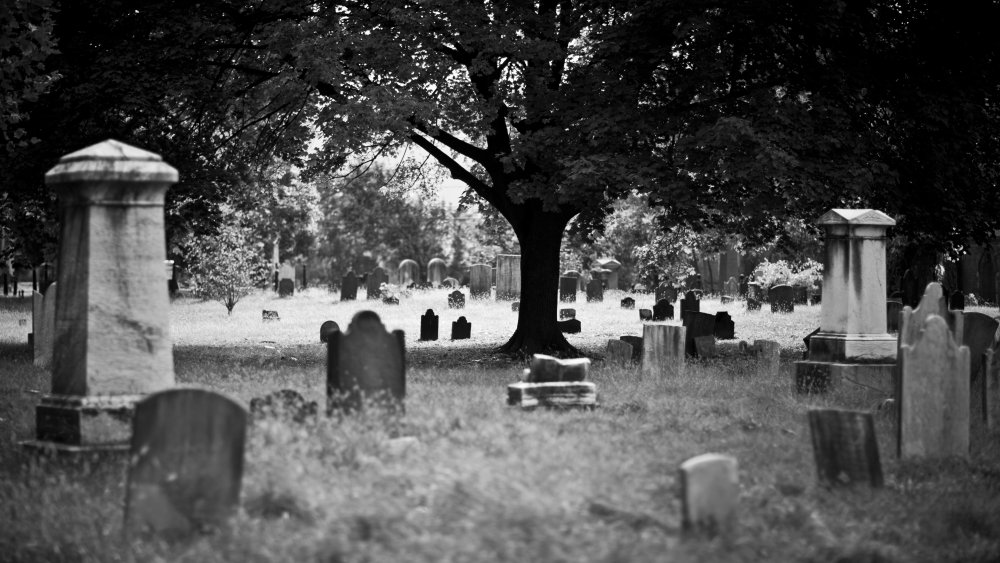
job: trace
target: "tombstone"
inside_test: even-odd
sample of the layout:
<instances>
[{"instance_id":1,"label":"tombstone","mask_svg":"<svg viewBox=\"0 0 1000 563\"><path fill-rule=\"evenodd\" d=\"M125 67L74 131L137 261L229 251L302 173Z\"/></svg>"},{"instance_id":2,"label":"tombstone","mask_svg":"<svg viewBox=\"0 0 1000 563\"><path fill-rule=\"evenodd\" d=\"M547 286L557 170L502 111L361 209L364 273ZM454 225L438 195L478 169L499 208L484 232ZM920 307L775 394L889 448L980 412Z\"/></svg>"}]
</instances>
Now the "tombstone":
<instances>
[{"instance_id":1,"label":"tombstone","mask_svg":"<svg viewBox=\"0 0 1000 563\"><path fill-rule=\"evenodd\" d=\"M501 300L514 300L519 298L521 293L521 270L520 255L497 255L496 299Z\"/></svg>"},{"instance_id":2,"label":"tombstone","mask_svg":"<svg viewBox=\"0 0 1000 563\"><path fill-rule=\"evenodd\" d=\"M157 392L136 403L131 441L126 493L124 525L129 536L152 533L165 539L180 539L221 526L238 509L244 461L244 448L247 425L247 409L236 401L220 393L204 389L182 388Z\"/></svg>"},{"instance_id":3,"label":"tombstone","mask_svg":"<svg viewBox=\"0 0 1000 563\"><path fill-rule=\"evenodd\" d=\"M382 298L382 284L388 283L388 277L385 271L382 267L376 267L368 274L366 282L367 300L376 300Z\"/></svg>"},{"instance_id":4,"label":"tombstone","mask_svg":"<svg viewBox=\"0 0 1000 563\"><path fill-rule=\"evenodd\" d=\"M399 299L395 296L387 295L382 298L382 303L388 305L399 305Z\"/></svg>"},{"instance_id":5,"label":"tombstone","mask_svg":"<svg viewBox=\"0 0 1000 563\"><path fill-rule=\"evenodd\" d=\"M269 310L262 310L262 322L280 321L279 315L277 311Z\"/></svg>"},{"instance_id":6,"label":"tombstone","mask_svg":"<svg viewBox=\"0 0 1000 563\"><path fill-rule=\"evenodd\" d=\"M714 342L715 315L697 312L688 311L684 313L682 321L686 330L685 353L690 356L695 357L699 356L695 343L695 337L712 336Z\"/></svg>"},{"instance_id":7,"label":"tombstone","mask_svg":"<svg viewBox=\"0 0 1000 563\"><path fill-rule=\"evenodd\" d=\"M576 287L573 292L574 294L582 290L583 288L583 280L580 272L575 270L568 270L563 273L561 277L573 277L576 281ZM575 301L575 294L574 298Z\"/></svg>"},{"instance_id":8,"label":"tombstone","mask_svg":"<svg viewBox=\"0 0 1000 563\"><path fill-rule=\"evenodd\" d=\"M408 287L413 284L417 283L420 279L420 271L419 264L415 261L411 259L404 259L398 264L397 271L397 277L399 285L403 287Z\"/></svg>"},{"instance_id":9,"label":"tombstone","mask_svg":"<svg viewBox=\"0 0 1000 563\"><path fill-rule=\"evenodd\" d=\"M671 377L683 374L684 370L684 348L686 333L686 327L654 323L643 325L643 354L641 368L641 372L644 377Z\"/></svg>"},{"instance_id":10,"label":"tombstone","mask_svg":"<svg viewBox=\"0 0 1000 563\"><path fill-rule=\"evenodd\" d=\"M328 342L331 333L340 331L339 325L335 322L331 320L323 322L320 328L320 342L324 343Z\"/></svg>"},{"instance_id":11,"label":"tombstone","mask_svg":"<svg viewBox=\"0 0 1000 563\"><path fill-rule=\"evenodd\" d=\"M960 290L956 290L950 294L949 301L949 308L953 310L965 310L965 297L964 293Z\"/></svg>"},{"instance_id":12,"label":"tombstone","mask_svg":"<svg viewBox=\"0 0 1000 563\"><path fill-rule=\"evenodd\" d=\"M682 529L685 534L711 537L720 536L731 536L735 530L739 498L738 461L731 456L709 453L690 458L680 465L679 480L682 511Z\"/></svg>"},{"instance_id":13,"label":"tombstone","mask_svg":"<svg viewBox=\"0 0 1000 563\"><path fill-rule=\"evenodd\" d=\"M679 313L682 320L686 311L693 312L700 312L700 297L693 291L688 291L680 302L680 308Z\"/></svg>"},{"instance_id":14,"label":"tombstone","mask_svg":"<svg viewBox=\"0 0 1000 563\"><path fill-rule=\"evenodd\" d=\"M620 366L626 366L633 363L633 348L631 344L622 340L616 340L612 339L608 341L606 349L606 359L610 364Z\"/></svg>"},{"instance_id":15,"label":"tombstone","mask_svg":"<svg viewBox=\"0 0 1000 563\"><path fill-rule=\"evenodd\" d=\"M434 341L438 340L439 334L439 316L435 314L432 309L428 309L425 314L420 317L420 336L419 340L424 341Z\"/></svg>"},{"instance_id":16,"label":"tombstone","mask_svg":"<svg viewBox=\"0 0 1000 563\"><path fill-rule=\"evenodd\" d=\"M511 311L514 312L519 312L520 302L516 301L511 303Z\"/></svg>"},{"instance_id":17,"label":"tombstone","mask_svg":"<svg viewBox=\"0 0 1000 563\"><path fill-rule=\"evenodd\" d=\"M609 258L599 261L600 268L606 272L605 276L606 288L616 290L620 289L619 274L622 264L618 261L612 258Z\"/></svg>"},{"instance_id":18,"label":"tombstone","mask_svg":"<svg viewBox=\"0 0 1000 563\"><path fill-rule=\"evenodd\" d=\"M296 423L303 423L310 418L317 416L318 406L315 401L308 401L297 391L290 389L281 389L262 397L250 399L250 413L253 418L258 419L269 417L289 420Z\"/></svg>"},{"instance_id":19,"label":"tombstone","mask_svg":"<svg viewBox=\"0 0 1000 563\"><path fill-rule=\"evenodd\" d=\"M653 321L653 311L649 309L640 309L639 312L640 321Z\"/></svg>"},{"instance_id":20,"label":"tombstone","mask_svg":"<svg viewBox=\"0 0 1000 563\"><path fill-rule=\"evenodd\" d=\"M713 334L706 336L699 336L694 338L694 346L697 356L701 358L712 358L716 356L716 340Z\"/></svg>"},{"instance_id":21,"label":"tombstone","mask_svg":"<svg viewBox=\"0 0 1000 563\"><path fill-rule=\"evenodd\" d=\"M279 279L279 274L276 270L273 275L273 290L274 292L278 292Z\"/></svg>"},{"instance_id":22,"label":"tombstone","mask_svg":"<svg viewBox=\"0 0 1000 563\"><path fill-rule=\"evenodd\" d=\"M772 313L790 313L794 312L794 305L795 291L791 286L785 285L776 285L768 290L768 300L770 303Z\"/></svg>"},{"instance_id":23,"label":"tombstone","mask_svg":"<svg viewBox=\"0 0 1000 563\"><path fill-rule=\"evenodd\" d=\"M294 283L292 279L287 278L283 278L279 280L278 289L278 293L279 297L288 297L294 295Z\"/></svg>"},{"instance_id":24,"label":"tombstone","mask_svg":"<svg viewBox=\"0 0 1000 563\"><path fill-rule=\"evenodd\" d=\"M440 258L432 258L427 265L427 276L426 281L434 287L439 287L443 282L446 277L447 267L444 260Z\"/></svg>"},{"instance_id":25,"label":"tombstone","mask_svg":"<svg viewBox=\"0 0 1000 563\"><path fill-rule=\"evenodd\" d=\"M944 319L936 315L929 315L924 324L924 328L912 344L901 344L901 353L904 357L900 399L899 454L900 458L922 457L926 458L956 456L967 458L969 451L969 348L956 343Z\"/></svg>"},{"instance_id":26,"label":"tombstone","mask_svg":"<svg viewBox=\"0 0 1000 563\"><path fill-rule=\"evenodd\" d=\"M36 440L23 444L30 448L84 453L91 451L127 449L132 430L127 413L143 395L174 386L173 347L170 335L170 306L163 268L166 249L163 206L166 189L177 180L177 172L157 155L110 139L63 157L45 176L45 182L58 198L61 216L58 281L53 340L51 394L43 395L36 409Z\"/></svg>"},{"instance_id":27,"label":"tombstone","mask_svg":"<svg viewBox=\"0 0 1000 563\"><path fill-rule=\"evenodd\" d=\"M591 361L586 358L579 358L562 360L554 357L541 354L533 354L530 365L528 383L538 383L568 381L586 381Z\"/></svg>"},{"instance_id":28,"label":"tombstone","mask_svg":"<svg viewBox=\"0 0 1000 563\"><path fill-rule=\"evenodd\" d=\"M983 376L980 387L982 410L982 417L988 430L995 430L1000 428L1000 360L995 353L999 345L995 344L984 353L983 364Z\"/></svg>"},{"instance_id":29,"label":"tombstone","mask_svg":"<svg viewBox=\"0 0 1000 563\"><path fill-rule=\"evenodd\" d=\"M58 283L51 283L44 292L33 292L32 324L33 344L33 364L44 369L51 369L54 354L57 288Z\"/></svg>"},{"instance_id":30,"label":"tombstone","mask_svg":"<svg viewBox=\"0 0 1000 563\"><path fill-rule=\"evenodd\" d=\"M628 309L630 310L635 308L635 302L634 298L630 297L626 297L621 300L620 305L622 309Z\"/></svg>"},{"instance_id":31,"label":"tombstone","mask_svg":"<svg viewBox=\"0 0 1000 563\"><path fill-rule=\"evenodd\" d=\"M982 371L984 353L993 346L1000 324L994 317L978 312L967 312L962 315L963 327L961 343L969 348L970 356L970 372L971 380L976 380Z\"/></svg>"},{"instance_id":32,"label":"tombstone","mask_svg":"<svg viewBox=\"0 0 1000 563\"><path fill-rule=\"evenodd\" d=\"M353 270L349 270L342 278L341 285L341 293L340 300L343 301L354 300L357 298L358 280Z\"/></svg>"},{"instance_id":33,"label":"tombstone","mask_svg":"<svg viewBox=\"0 0 1000 563\"><path fill-rule=\"evenodd\" d=\"M897 299L888 299L886 302L887 332L894 333L898 333L900 325L900 314L902 311L903 306L901 301Z\"/></svg>"},{"instance_id":34,"label":"tombstone","mask_svg":"<svg viewBox=\"0 0 1000 563\"><path fill-rule=\"evenodd\" d=\"M565 302L575 302L577 290L578 278L564 276L560 278L559 289L560 301Z\"/></svg>"},{"instance_id":35,"label":"tombstone","mask_svg":"<svg viewBox=\"0 0 1000 563\"><path fill-rule=\"evenodd\" d=\"M582 327L581 322L577 319L573 318L564 321L560 321L557 323L558 327L562 333L575 334L582 332Z\"/></svg>"},{"instance_id":36,"label":"tombstone","mask_svg":"<svg viewBox=\"0 0 1000 563\"><path fill-rule=\"evenodd\" d=\"M871 413L836 409L814 409L809 410L808 419L819 482L827 487L846 486L861 484L876 488L883 486L883 477L874 425L874 419Z\"/></svg>"},{"instance_id":37,"label":"tombstone","mask_svg":"<svg viewBox=\"0 0 1000 563\"><path fill-rule=\"evenodd\" d=\"M525 370L524 380L508 386L508 405L531 409L541 406L551 408L592 408L596 406L596 387L594 383L586 381L590 360L585 358L562 360L539 354L532 356L530 369Z\"/></svg>"},{"instance_id":38,"label":"tombstone","mask_svg":"<svg viewBox=\"0 0 1000 563\"><path fill-rule=\"evenodd\" d=\"M451 338L452 340L467 339L471 339L471 323L468 322L464 316L455 321L452 324L452 331Z\"/></svg>"},{"instance_id":39,"label":"tombstone","mask_svg":"<svg viewBox=\"0 0 1000 563\"><path fill-rule=\"evenodd\" d=\"M743 341L739 342L739 349L740 353L752 359L754 363L754 370L758 376L766 376L776 374L780 368L780 346L778 342L767 340L755 340L752 346Z\"/></svg>"},{"instance_id":40,"label":"tombstone","mask_svg":"<svg viewBox=\"0 0 1000 563\"><path fill-rule=\"evenodd\" d=\"M587 283L586 290L586 297L588 302L602 302L604 290L603 283L600 279L596 278Z\"/></svg>"},{"instance_id":41,"label":"tombstone","mask_svg":"<svg viewBox=\"0 0 1000 563\"><path fill-rule=\"evenodd\" d=\"M618 339L632 345L632 362L638 364L642 361L643 355L643 337L627 335L621 337Z\"/></svg>"},{"instance_id":42,"label":"tombstone","mask_svg":"<svg viewBox=\"0 0 1000 563\"><path fill-rule=\"evenodd\" d=\"M456 278L450 277L446 277L442 282L441 286L448 288L458 288L460 284Z\"/></svg>"},{"instance_id":43,"label":"tombstone","mask_svg":"<svg viewBox=\"0 0 1000 563\"><path fill-rule=\"evenodd\" d=\"M721 340L728 340L735 339L735 323L727 311L721 311L716 313L715 317L714 334L715 337Z\"/></svg>"},{"instance_id":44,"label":"tombstone","mask_svg":"<svg viewBox=\"0 0 1000 563\"><path fill-rule=\"evenodd\" d=\"M671 285L665 282L657 286L654 292L654 297L657 302L665 299L671 304L677 300L678 296L678 291Z\"/></svg>"},{"instance_id":45,"label":"tombstone","mask_svg":"<svg viewBox=\"0 0 1000 563\"><path fill-rule=\"evenodd\" d=\"M575 318L576 313L575 309L569 308L564 308L559 311L559 320L566 319L570 319Z\"/></svg>"},{"instance_id":46,"label":"tombstone","mask_svg":"<svg viewBox=\"0 0 1000 563\"><path fill-rule=\"evenodd\" d=\"M456 290L448 294L448 307L454 309L464 309L466 301L463 292Z\"/></svg>"},{"instance_id":47,"label":"tombstone","mask_svg":"<svg viewBox=\"0 0 1000 563\"><path fill-rule=\"evenodd\" d=\"M307 266L306 264L302 264L302 288L305 289L308 287L307 270Z\"/></svg>"},{"instance_id":48,"label":"tombstone","mask_svg":"<svg viewBox=\"0 0 1000 563\"><path fill-rule=\"evenodd\" d=\"M652 312L652 320L655 322L663 321L674 318L674 308L672 304L665 299L664 299L657 302L654 306Z\"/></svg>"},{"instance_id":49,"label":"tombstone","mask_svg":"<svg viewBox=\"0 0 1000 563\"><path fill-rule=\"evenodd\" d=\"M729 277L727 281L723 285L723 291L721 301L724 304L729 303L735 300L739 291L739 285L735 277Z\"/></svg>"},{"instance_id":50,"label":"tombstone","mask_svg":"<svg viewBox=\"0 0 1000 563\"><path fill-rule=\"evenodd\" d=\"M795 304L807 305L809 300L808 295L808 288L803 286L792 286L792 303Z\"/></svg>"},{"instance_id":51,"label":"tombstone","mask_svg":"<svg viewBox=\"0 0 1000 563\"><path fill-rule=\"evenodd\" d=\"M491 281L491 269L489 265L483 264L473 264L470 269L470 299L486 299L490 298L491 290L492 286Z\"/></svg>"},{"instance_id":52,"label":"tombstone","mask_svg":"<svg viewBox=\"0 0 1000 563\"><path fill-rule=\"evenodd\" d=\"M747 282L746 305L747 311L756 311L761 310L763 298L761 285L755 282Z\"/></svg>"},{"instance_id":53,"label":"tombstone","mask_svg":"<svg viewBox=\"0 0 1000 563\"><path fill-rule=\"evenodd\" d=\"M332 333L328 341L327 376L327 415L338 411L351 412L359 410L372 401L378 401L392 408L402 408L405 397L405 337L402 331L396 330L389 334L377 314L371 311L360 311L354 315L346 331Z\"/></svg>"}]
</instances>

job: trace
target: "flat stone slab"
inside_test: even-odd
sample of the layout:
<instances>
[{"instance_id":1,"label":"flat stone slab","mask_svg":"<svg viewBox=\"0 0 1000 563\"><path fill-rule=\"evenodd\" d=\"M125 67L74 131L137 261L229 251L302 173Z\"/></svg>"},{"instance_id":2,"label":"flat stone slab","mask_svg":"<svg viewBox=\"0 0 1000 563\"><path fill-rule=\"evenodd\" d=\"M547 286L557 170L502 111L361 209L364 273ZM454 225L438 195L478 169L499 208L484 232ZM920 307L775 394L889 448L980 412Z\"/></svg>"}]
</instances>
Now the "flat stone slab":
<instances>
[{"instance_id":1,"label":"flat stone slab","mask_svg":"<svg viewBox=\"0 0 1000 563\"><path fill-rule=\"evenodd\" d=\"M508 385L508 405L529 409L538 407L557 408L593 408L597 406L596 385L592 382L582 381L584 382L557 382L537 383L519 382Z\"/></svg>"}]
</instances>

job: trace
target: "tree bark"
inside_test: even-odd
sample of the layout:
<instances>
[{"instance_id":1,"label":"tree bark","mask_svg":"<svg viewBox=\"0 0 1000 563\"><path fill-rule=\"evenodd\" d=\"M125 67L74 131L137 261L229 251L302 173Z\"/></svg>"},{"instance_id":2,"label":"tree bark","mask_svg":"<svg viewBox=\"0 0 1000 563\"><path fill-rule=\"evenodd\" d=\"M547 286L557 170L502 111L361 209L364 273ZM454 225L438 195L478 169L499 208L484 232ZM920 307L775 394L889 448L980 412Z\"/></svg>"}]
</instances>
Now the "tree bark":
<instances>
[{"instance_id":1,"label":"tree bark","mask_svg":"<svg viewBox=\"0 0 1000 563\"><path fill-rule=\"evenodd\" d=\"M564 230L572 215L565 212L544 212L539 200L530 200L518 206L519 216L512 224L521 247L521 295L517 328L507 343L499 348L499 352L521 356L529 356L535 353L545 353L557 356L576 356L580 354L565 338L557 325L558 287L561 242Z\"/></svg>"}]
</instances>

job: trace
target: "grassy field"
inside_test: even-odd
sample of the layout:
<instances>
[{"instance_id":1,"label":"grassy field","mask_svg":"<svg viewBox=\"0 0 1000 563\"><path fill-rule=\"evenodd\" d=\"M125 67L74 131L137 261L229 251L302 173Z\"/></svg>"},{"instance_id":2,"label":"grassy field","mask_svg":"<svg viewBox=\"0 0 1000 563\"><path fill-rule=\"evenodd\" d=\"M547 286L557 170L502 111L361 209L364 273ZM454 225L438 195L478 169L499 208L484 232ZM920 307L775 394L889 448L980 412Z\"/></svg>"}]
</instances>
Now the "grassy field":
<instances>
[{"instance_id":1,"label":"grassy field","mask_svg":"<svg viewBox=\"0 0 1000 563\"><path fill-rule=\"evenodd\" d=\"M746 313L740 304L722 306L716 299L702 301L702 311L730 310L739 340L774 339L782 345L782 362L777 373L760 373L736 352L736 341L720 342L720 358L691 362L680 379L641 379L637 370L606 366L599 358L609 337L642 334L637 312L617 308L623 294L608 291L604 303L575 303L584 333L569 336L572 343L595 358L591 379L597 383L601 408L590 412L521 412L505 407L505 388L525 366L489 352L511 335L517 319L507 303L471 301L464 311L447 310L446 290L416 292L395 307L363 301L339 304L336 295L310 289L287 300L261 294L243 300L229 318L221 304L178 300L171 307L177 381L211 386L246 401L280 388L293 388L324 404L325 349L318 339L319 325L330 318L345 328L356 311L371 307L389 328L407 332L407 413L399 419L375 412L339 421L323 419L301 425L272 420L255 423L249 436L241 509L225 529L177 546L150 542L123 543L121 532L125 471L120 461L73 466L28 457L16 442L33 437L35 404L49 386L48 374L32 366L26 339L31 324L28 300L0 299L0 561L574 561L871 561L1000 561L1000 453L996 434L985 433L974 412L971 461L900 462L896 459L892 413L875 411L886 484L883 490L828 490L817 486L805 412L812 405L874 410L884 397L868 389L842 389L822 397L797 396L791 389L793 363L805 349L801 339L818 325L819 307L799 307L794 314ZM740 530L729 541L681 538L676 469L686 458L706 452L728 453L740 461ZM440 315L442 341L418 343L419 317L429 307ZM472 324L472 340L450 342L450 323L463 314ZM261 323L261 309L278 310L280 323ZM415 436L416 442L402 449L390 437ZM637 307L652 307L652 296L637 296Z\"/></svg>"}]
</instances>

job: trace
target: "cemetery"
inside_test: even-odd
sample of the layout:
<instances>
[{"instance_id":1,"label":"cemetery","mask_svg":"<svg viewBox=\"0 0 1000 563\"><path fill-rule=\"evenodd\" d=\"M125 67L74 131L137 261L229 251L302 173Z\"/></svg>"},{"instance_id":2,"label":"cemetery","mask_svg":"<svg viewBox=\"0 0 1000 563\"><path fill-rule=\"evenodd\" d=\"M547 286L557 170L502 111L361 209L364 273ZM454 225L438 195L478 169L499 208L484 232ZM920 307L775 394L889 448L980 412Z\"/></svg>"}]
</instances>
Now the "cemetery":
<instances>
[{"instance_id":1,"label":"cemetery","mask_svg":"<svg viewBox=\"0 0 1000 563\"><path fill-rule=\"evenodd\" d=\"M975 24L1000 20L1000 4L948 11L930 2L812 3L542 2L425 3L197 2L183 10L162 2L115 3L17 0L2 10L5 97L0 122L0 561L635 562L789 561L859 563L1000 561L1000 217L995 100L1000 44Z\"/></svg>"}]
</instances>

